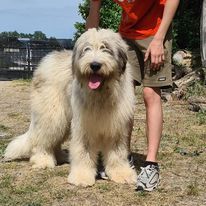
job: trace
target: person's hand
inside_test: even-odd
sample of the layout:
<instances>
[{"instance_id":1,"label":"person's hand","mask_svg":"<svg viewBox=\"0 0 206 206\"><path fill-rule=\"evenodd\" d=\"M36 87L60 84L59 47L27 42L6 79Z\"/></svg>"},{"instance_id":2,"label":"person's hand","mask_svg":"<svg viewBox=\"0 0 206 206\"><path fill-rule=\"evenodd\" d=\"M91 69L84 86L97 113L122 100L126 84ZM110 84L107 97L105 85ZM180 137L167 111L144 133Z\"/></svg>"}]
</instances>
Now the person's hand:
<instances>
[{"instance_id":1,"label":"person's hand","mask_svg":"<svg viewBox=\"0 0 206 206\"><path fill-rule=\"evenodd\" d=\"M165 58L164 53L164 51L163 40L157 39L154 38L151 42L145 54L145 56L144 61L146 62L149 58L150 56L151 60L151 68L152 70L156 70L160 69L160 68L164 63Z\"/></svg>"}]
</instances>

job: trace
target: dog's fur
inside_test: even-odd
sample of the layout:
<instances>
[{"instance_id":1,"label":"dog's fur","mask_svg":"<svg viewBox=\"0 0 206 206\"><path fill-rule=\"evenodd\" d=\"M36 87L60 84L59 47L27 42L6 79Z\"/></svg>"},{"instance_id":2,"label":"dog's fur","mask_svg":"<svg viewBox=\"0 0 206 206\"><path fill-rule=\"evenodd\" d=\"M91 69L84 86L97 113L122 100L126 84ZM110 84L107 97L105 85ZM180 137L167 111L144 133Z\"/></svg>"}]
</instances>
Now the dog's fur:
<instances>
[{"instance_id":1,"label":"dog's fur","mask_svg":"<svg viewBox=\"0 0 206 206\"><path fill-rule=\"evenodd\" d=\"M14 139L6 148L5 159L10 160L24 158L29 158L34 168L53 168L59 160L60 162L64 160L65 155L61 150L61 145L68 137L71 130L70 152L71 170L68 179L71 184L86 186L95 184L97 157L99 152L102 152L105 169L106 173L111 180L122 183L136 183L136 172L130 168L127 158L128 154L128 146L129 124L133 117L134 109L134 94L129 64L127 62L127 46L120 36L110 30L103 30L90 29L81 36L76 43L74 49L73 54L67 51L53 52L44 58L35 72L32 84L31 105L31 122L29 130L24 134ZM99 67L94 70L92 66L93 63ZM94 86L97 81L100 86Z\"/></svg>"}]
</instances>

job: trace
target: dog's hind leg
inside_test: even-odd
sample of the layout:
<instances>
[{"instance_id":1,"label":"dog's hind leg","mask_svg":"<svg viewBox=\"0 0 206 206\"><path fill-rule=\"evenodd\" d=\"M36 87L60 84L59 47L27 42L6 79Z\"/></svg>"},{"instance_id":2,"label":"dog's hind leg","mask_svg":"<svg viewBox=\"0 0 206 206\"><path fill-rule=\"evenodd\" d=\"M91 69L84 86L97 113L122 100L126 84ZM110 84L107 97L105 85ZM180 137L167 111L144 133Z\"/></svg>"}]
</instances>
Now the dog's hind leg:
<instances>
[{"instance_id":1,"label":"dog's hind leg","mask_svg":"<svg viewBox=\"0 0 206 206\"><path fill-rule=\"evenodd\" d=\"M57 163L56 155L60 153L60 146L65 140L69 133L70 127L70 109L67 103L64 104L65 101L60 96L56 90L55 97L51 95L49 96L50 101L46 103L41 102L41 108L36 109L37 106L33 106L34 110L32 118L34 130L34 134L32 139L32 143L33 147L31 156L30 161L33 165L33 168L54 168ZM35 108L37 111L36 113Z\"/></svg>"},{"instance_id":2,"label":"dog's hind leg","mask_svg":"<svg viewBox=\"0 0 206 206\"><path fill-rule=\"evenodd\" d=\"M57 163L54 153L55 152L50 150L46 150L43 148L33 148L31 158L30 156L30 161L32 165L32 168L39 169L54 168Z\"/></svg>"},{"instance_id":3,"label":"dog's hind leg","mask_svg":"<svg viewBox=\"0 0 206 206\"><path fill-rule=\"evenodd\" d=\"M56 126L56 134L55 132L49 133L51 132L47 129L43 130L43 129L40 130L45 132L43 133L44 132L39 133L39 136L34 138L33 147L31 155L30 160L31 163L33 168L45 169L46 168L54 168L57 163L61 164L67 162L68 162L68 153L65 152L61 150L61 143L63 143L65 139L63 133L58 132L58 128Z\"/></svg>"}]
</instances>

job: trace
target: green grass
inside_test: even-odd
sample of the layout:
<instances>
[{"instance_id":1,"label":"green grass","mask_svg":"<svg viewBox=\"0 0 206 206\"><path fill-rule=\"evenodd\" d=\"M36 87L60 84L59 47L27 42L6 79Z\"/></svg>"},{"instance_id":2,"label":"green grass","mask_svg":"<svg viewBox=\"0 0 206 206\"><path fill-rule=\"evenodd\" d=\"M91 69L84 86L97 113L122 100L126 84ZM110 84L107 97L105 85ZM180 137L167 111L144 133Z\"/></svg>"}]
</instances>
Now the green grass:
<instances>
[{"instance_id":1,"label":"green grass","mask_svg":"<svg viewBox=\"0 0 206 206\"><path fill-rule=\"evenodd\" d=\"M58 169L53 171L54 175L55 176L66 177L68 174L68 170L61 170L59 167Z\"/></svg>"},{"instance_id":2,"label":"green grass","mask_svg":"<svg viewBox=\"0 0 206 206\"><path fill-rule=\"evenodd\" d=\"M0 178L0 205L12 205L10 206L17 205L42 205L42 202L46 203L51 201L49 199L46 195L41 195L41 190L45 191L48 189L48 185L46 183L45 185L46 181L40 182L33 181L27 177L25 177L25 179L18 180L17 176L7 174ZM54 197L58 199L61 194L64 196L64 194L59 191L59 196L57 195L52 194L51 196L56 196ZM7 170L4 171L8 171L8 168ZM51 187L50 190L48 191L51 191Z\"/></svg>"},{"instance_id":3,"label":"green grass","mask_svg":"<svg viewBox=\"0 0 206 206\"><path fill-rule=\"evenodd\" d=\"M0 140L0 156L1 158L4 153L6 148L6 147L8 143L6 141L2 140Z\"/></svg>"},{"instance_id":4,"label":"green grass","mask_svg":"<svg viewBox=\"0 0 206 206\"><path fill-rule=\"evenodd\" d=\"M142 191L138 191L137 194L138 197L147 197L148 196L148 192Z\"/></svg>"},{"instance_id":5,"label":"green grass","mask_svg":"<svg viewBox=\"0 0 206 206\"><path fill-rule=\"evenodd\" d=\"M6 114L8 115L8 117L14 118L18 118L20 115L20 113L13 112L11 113Z\"/></svg>"},{"instance_id":6,"label":"green grass","mask_svg":"<svg viewBox=\"0 0 206 206\"><path fill-rule=\"evenodd\" d=\"M196 96L201 96L205 97L206 95L206 89L205 85L202 84L198 82L195 82L195 83L188 87L187 90L185 97L185 100L189 99L189 97Z\"/></svg>"},{"instance_id":7,"label":"green grass","mask_svg":"<svg viewBox=\"0 0 206 206\"><path fill-rule=\"evenodd\" d=\"M42 204L41 203L29 202L31 203L27 203L24 205L22 206L42 206Z\"/></svg>"},{"instance_id":8,"label":"green grass","mask_svg":"<svg viewBox=\"0 0 206 206\"><path fill-rule=\"evenodd\" d=\"M107 184L103 183L99 185L98 184L98 188L102 194L103 191L104 192L106 192L111 191L111 187Z\"/></svg>"},{"instance_id":9,"label":"green grass","mask_svg":"<svg viewBox=\"0 0 206 206\"><path fill-rule=\"evenodd\" d=\"M199 125L205 125L206 123L206 110L200 110L196 115L198 122Z\"/></svg>"},{"instance_id":10,"label":"green grass","mask_svg":"<svg viewBox=\"0 0 206 206\"><path fill-rule=\"evenodd\" d=\"M198 196L199 194L199 190L197 182L196 181L191 183L187 186L187 195L190 196Z\"/></svg>"},{"instance_id":11,"label":"green grass","mask_svg":"<svg viewBox=\"0 0 206 206\"><path fill-rule=\"evenodd\" d=\"M8 131L9 127L6 126L2 124L0 124L0 132L3 132Z\"/></svg>"},{"instance_id":12,"label":"green grass","mask_svg":"<svg viewBox=\"0 0 206 206\"><path fill-rule=\"evenodd\" d=\"M27 186L16 187L13 192L14 194L21 195L26 195L30 194L34 192L38 192L39 190L39 186L31 185L25 185Z\"/></svg>"},{"instance_id":13,"label":"green grass","mask_svg":"<svg viewBox=\"0 0 206 206\"><path fill-rule=\"evenodd\" d=\"M5 163L0 162L0 206L32 206L67 205L82 205L86 206L97 205L105 206L122 205L127 206L134 205L138 206L147 205L157 206L162 205L185 205L190 206L194 205L192 201L187 205L187 199L196 197L197 205L204 205L203 203L205 186L204 181L206 168L205 164L206 154L206 140L204 123L205 121L205 112L196 113L189 111L186 104L181 104L178 102L164 104L164 129L158 159L160 166L161 183L158 189L152 193L135 191L135 185L118 184L110 181L97 180L94 186L86 188L73 186L68 184L67 179L70 169L70 165L66 164L57 166L53 169L37 170L33 170L29 161L17 161ZM144 105L140 101L137 105L135 125L132 140L132 152L136 154L135 162L138 172L144 157L144 150L146 146L145 129L144 119L145 111ZM15 110L15 106L5 112L6 117L7 115L9 121L15 121L15 124L10 128L7 127L7 121L2 121L0 125L0 131L7 134L9 129L15 133L12 137L16 135L17 127L26 127L26 121L22 121L20 126L18 118L19 110ZM7 145L10 140L8 135L4 138L0 139L0 159L3 154ZM12 82L11 86L17 84L26 85L25 80ZM25 90L24 94L27 95L29 91L26 86L21 86ZM23 115L21 120L29 118L29 115ZM8 98L1 101L11 101L9 96ZM182 151L186 151L186 155L181 155ZM12 86L11 90L19 89ZM21 95L18 100L20 101L22 97Z\"/></svg>"},{"instance_id":14,"label":"green grass","mask_svg":"<svg viewBox=\"0 0 206 206\"><path fill-rule=\"evenodd\" d=\"M0 186L1 190L3 188L10 188L13 180L13 177L11 175L7 174L3 176L0 181Z\"/></svg>"},{"instance_id":15,"label":"green grass","mask_svg":"<svg viewBox=\"0 0 206 206\"><path fill-rule=\"evenodd\" d=\"M29 86L31 83L32 79L17 79L19 80L14 80L13 82L14 84L13 85L14 87L19 86Z\"/></svg>"}]
</instances>

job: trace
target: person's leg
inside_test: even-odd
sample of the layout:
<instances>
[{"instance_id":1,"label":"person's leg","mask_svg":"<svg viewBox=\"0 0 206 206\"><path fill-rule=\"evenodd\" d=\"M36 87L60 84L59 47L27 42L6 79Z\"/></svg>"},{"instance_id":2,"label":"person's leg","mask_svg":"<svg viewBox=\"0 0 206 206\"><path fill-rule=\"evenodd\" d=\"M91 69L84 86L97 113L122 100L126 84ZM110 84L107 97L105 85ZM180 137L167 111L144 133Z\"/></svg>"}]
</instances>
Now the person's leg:
<instances>
[{"instance_id":1,"label":"person's leg","mask_svg":"<svg viewBox=\"0 0 206 206\"><path fill-rule=\"evenodd\" d=\"M143 92L144 101L146 110L146 125L147 147L147 152L146 161L145 161L137 180L137 190L140 191L144 190L149 191L151 191L155 189L158 185L160 180L159 177L159 167L157 161L157 156L159 148L162 133L163 125L163 116L161 98L161 92L160 88L152 87L144 87Z\"/></svg>"},{"instance_id":2,"label":"person's leg","mask_svg":"<svg viewBox=\"0 0 206 206\"><path fill-rule=\"evenodd\" d=\"M157 155L161 138L163 126L163 116L162 107L161 96L161 92L159 88L155 88L145 87L143 90L143 94L146 110L146 126L147 146L147 152L146 161L155 162L157 162Z\"/></svg>"},{"instance_id":3,"label":"person's leg","mask_svg":"<svg viewBox=\"0 0 206 206\"><path fill-rule=\"evenodd\" d=\"M161 92L160 88L169 87L172 83L171 69L170 58L170 54L167 46L165 49L165 61L164 66L157 71L151 70L149 61L145 62L144 66L144 70L143 87L144 85L143 93L146 110L146 126L147 148L147 152L146 159L140 173L138 177L137 186L137 190L142 190L151 191L158 187L160 179L160 174L159 167L157 161L157 156L161 139L163 126L163 115L161 99ZM140 48L144 48L143 46L147 47L152 38L148 38L138 42ZM144 55L145 49L142 50ZM168 40L166 43L169 44Z\"/></svg>"}]
</instances>

